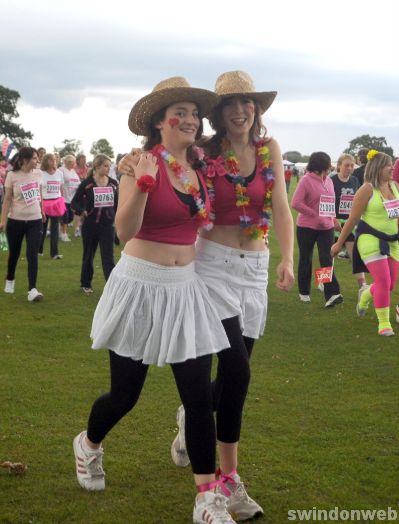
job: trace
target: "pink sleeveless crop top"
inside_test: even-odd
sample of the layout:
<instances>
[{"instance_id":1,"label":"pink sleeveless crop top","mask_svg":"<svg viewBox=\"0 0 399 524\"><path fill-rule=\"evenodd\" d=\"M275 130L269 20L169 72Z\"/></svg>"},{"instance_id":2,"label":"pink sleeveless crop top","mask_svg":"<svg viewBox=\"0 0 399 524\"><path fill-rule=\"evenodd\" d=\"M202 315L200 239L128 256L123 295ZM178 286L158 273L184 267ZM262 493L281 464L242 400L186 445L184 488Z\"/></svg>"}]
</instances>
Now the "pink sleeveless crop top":
<instances>
[{"instance_id":1,"label":"pink sleeveless crop top","mask_svg":"<svg viewBox=\"0 0 399 524\"><path fill-rule=\"evenodd\" d=\"M228 175L220 176L216 175L214 179L214 189L215 195L213 205L215 216L214 225L240 225L240 215L242 215L242 209L236 206L236 196L233 182L231 181L232 177ZM252 219L252 223L257 223L261 215L264 202L265 190L265 183L257 163L255 170L247 179L247 194L250 199L250 204L245 209L245 214Z\"/></svg>"},{"instance_id":2,"label":"pink sleeveless crop top","mask_svg":"<svg viewBox=\"0 0 399 524\"><path fill-rule=\"evenodd\" d=\"M170 181L163 159L157 155L158 161L158 172L156 177L157 183L154 190L149 193L144 213L142 226L135 238L139 239L171 244L182 245L191 245L195 243L197 236L198 230L201 225L202 221L196 213L193 217L190 209L190 205L182 201L177 194ZM210 209L210 203L203 178L200 172L196 171L199 180L201 193L208 213ZM193 197L183 194L185 200Z\"/></svg>"}]
</instances>

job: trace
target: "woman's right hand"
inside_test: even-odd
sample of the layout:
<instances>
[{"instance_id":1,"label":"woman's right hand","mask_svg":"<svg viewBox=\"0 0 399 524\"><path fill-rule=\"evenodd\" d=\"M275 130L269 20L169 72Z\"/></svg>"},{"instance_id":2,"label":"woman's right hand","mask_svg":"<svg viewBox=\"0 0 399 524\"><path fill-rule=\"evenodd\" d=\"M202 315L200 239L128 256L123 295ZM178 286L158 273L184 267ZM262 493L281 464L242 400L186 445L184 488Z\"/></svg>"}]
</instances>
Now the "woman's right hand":
<instances>
[{"instance_id":1,"label":"woman's right hand","mask_svg":"<svg viewBox=\"0 0 399 524\"><path fill-rule=\"evenodd\" d=\"M153 155L149 152L142 152L139 157L136 167L134 169L136 180L143 176L148 175L155 179L158 169L157 157Z\"/></svg>"}]
</instances>

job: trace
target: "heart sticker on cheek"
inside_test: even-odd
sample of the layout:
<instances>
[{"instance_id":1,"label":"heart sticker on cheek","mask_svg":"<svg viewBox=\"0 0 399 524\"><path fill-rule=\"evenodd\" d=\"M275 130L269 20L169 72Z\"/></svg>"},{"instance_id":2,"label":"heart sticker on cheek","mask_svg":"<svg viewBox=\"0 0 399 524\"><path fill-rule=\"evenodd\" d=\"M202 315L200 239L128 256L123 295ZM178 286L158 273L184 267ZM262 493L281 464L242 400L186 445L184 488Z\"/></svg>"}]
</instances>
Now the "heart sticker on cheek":
<instances>
[{"instance_id":1,"label":"heart sticker on cheek","mask_svg":"<svg viewBox=\"0 0 399 524\"><path fill-rule=\"evenodd\" d=\"M180 120L177 118L170 118L168 121L169 125L173 128L177 126L178 124L179 126Z\"/></svg>"}]
</instances>

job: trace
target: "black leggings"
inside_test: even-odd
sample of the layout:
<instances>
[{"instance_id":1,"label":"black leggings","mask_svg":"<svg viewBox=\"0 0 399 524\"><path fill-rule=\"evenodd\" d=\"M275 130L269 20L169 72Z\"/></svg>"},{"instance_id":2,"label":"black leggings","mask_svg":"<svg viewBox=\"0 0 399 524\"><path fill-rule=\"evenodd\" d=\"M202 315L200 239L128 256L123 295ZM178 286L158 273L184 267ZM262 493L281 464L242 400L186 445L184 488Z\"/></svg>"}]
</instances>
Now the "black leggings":
<instances>
[{"instance_id":1,"label":"black leggings","mask_svg":"<svg viewBox=\"0 0 399 524\"><path fill-rule=\"evenodd\" d=\"M216 378L212 384L213 410L216 411L217 431L217 439L222 442L229 443L239 442L241 426L242 414L250 380L250 371L249 360L255 340L251 338L243 336L238 317L233 317L222 321L226 333L230 343L230 348L222 351L218 355L218 365Z\"/></svg>"},{"instance_id":2,"label":"black leggings","mask_svg":"<svg viewBox=\"0 0 399 524\"><path fill-rule=\"evenodd\" d=\"M53 216L51 217L47 217L46 221L43 225L41 240L39 249L39 253L43 254L44 244L46 238L48 225L50 220L50 256L53 257L58 255L59 226L60 221L60 217Z\"/></svg>"},{"instance_id":3,"label":"black leggings","mask_svg":"<svg viewBox=\"0 0 399 524\"><path fill-rule=\"evenodd\" d=\"M103 272L105 280L107 281L115 265L114 258L114 227L112 223L97 223L92 220L86 218L83 223L81 231L83 243L83 252L81 274L81 286L91 288L94 271L94 259L98 245L100 245L100 249Z\"/></svg>"},{"instance_id":4,"label":"black leggings","mask_svg":"<svg viewBox=\"0 0 399 524\"><path fill-rule=\"evenodd\" d=\"M28 272L29 290L36 287L36 283L38 270L38 255L43 224L41 219L24 221L25 220L17 220L9 218L7 222L6 231L9 248L9 252L7 274L6 280L14 280L16 268L20 255L23 239L26 236L26 256L28 264Z\"/></svg>"},{"instance_id":5,"label":"black leggings","mask_svg":"<svg viewBox=\"0 0 399 524\"><path fill-rule=\"evenodd\" d=\"M211 375L212 355L207 355L192 359L171 366L179 393L186 412L186 440L187 450L194 474L210 474L215 472L216 452L216 437L215 426L212 409ZM138 400L147 375L148 367L141 362L126 357L122 357L110 351L111 390L97 399L94 403L88 420L88 439L94 443L100 443L116 423L133 408Z\"/></svg>"},{"instance_id":6,"label":"black leggings","mask_svg":"<svg viewBox=\"0 0 399 524\"><path fill-rule=\"evenodd\" d=\"M313 250L316 243L318 248L320 267L326 267L331 266L333 260L330 254L330 249L334 242L334 229L322 230L318 230L297 226L297 239L299 250L298 277L298 283L299 293L303 295L309 295L311 288ZM332 296L340 293L340 287L335 274L335 269L332 276L332 283L324 283L324 291L325 299L328 300Z\"/></svg>"}]
</instances>

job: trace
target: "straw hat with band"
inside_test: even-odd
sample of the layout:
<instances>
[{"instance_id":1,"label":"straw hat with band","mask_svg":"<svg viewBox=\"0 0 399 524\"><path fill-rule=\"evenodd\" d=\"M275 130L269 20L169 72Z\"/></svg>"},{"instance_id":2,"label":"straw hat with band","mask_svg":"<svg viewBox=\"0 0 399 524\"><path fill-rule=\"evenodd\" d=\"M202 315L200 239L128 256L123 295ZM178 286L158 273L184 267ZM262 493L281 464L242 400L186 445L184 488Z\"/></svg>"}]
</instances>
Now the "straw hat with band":
<instances>
[{"instance_id":1,"label":"straw hat with band","mask_svg":"<svg viewBox=\"0 0 399 524\"><path fill-rule=\"evenodd\" d=\"M185 78L181 77L172 77L160 82L155 86L150 94L143 97L134 105L130 113L128 122L129 128L134 134L141 135L146 135L150 129L151 117L158 111L172 104L179 102L191 102L196 104L200 111L201 116L205 116L218 104L219 100L218 96L213 92L203 89L191 87Z\"/></svg>"},{"instance_id":2,"label":"straw hat with band","mask_svg":"<svg viewBox=\"0 0 399 524\"><path fill-rule=\"evenodd\" d=\"M277 91L263 92L256 92L256 89L252 79L246 72L240 71L232 71L221 74L217 79L215 86L215 93L223 99L236 96L251 98L258 103L262 114L268 109L274 100L277 94Z\"/></svg>"}]
</instances>

